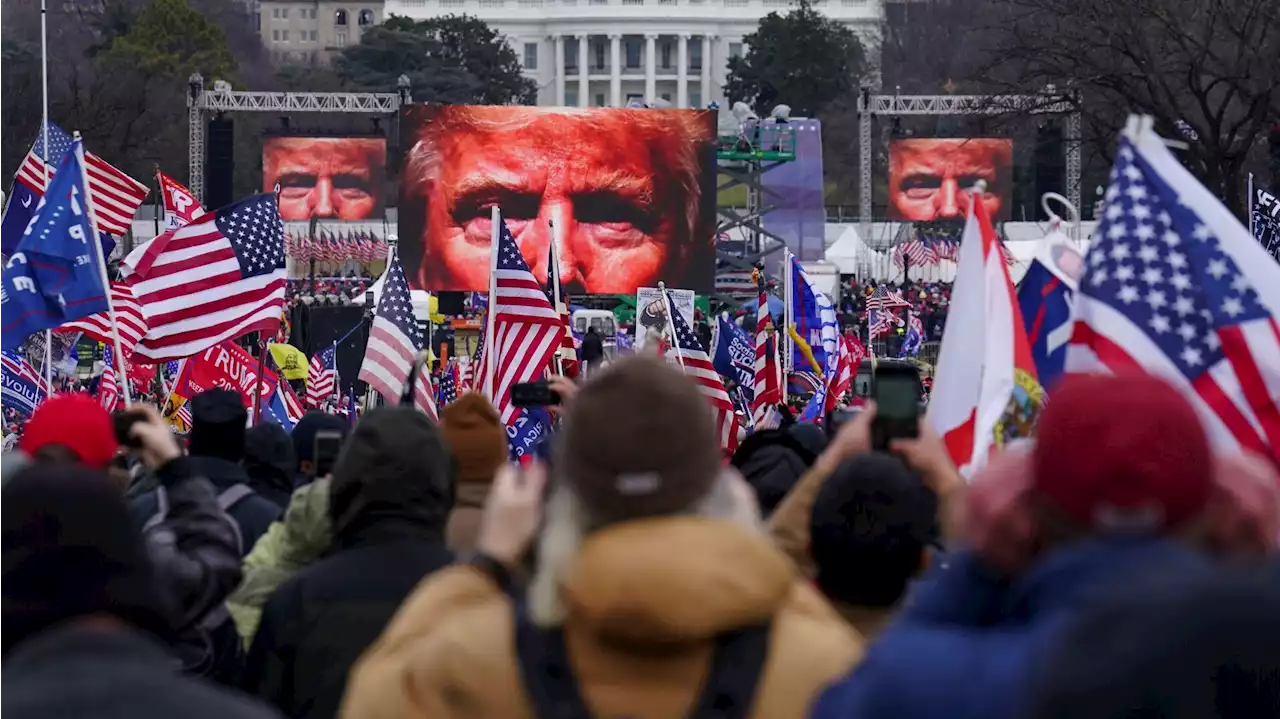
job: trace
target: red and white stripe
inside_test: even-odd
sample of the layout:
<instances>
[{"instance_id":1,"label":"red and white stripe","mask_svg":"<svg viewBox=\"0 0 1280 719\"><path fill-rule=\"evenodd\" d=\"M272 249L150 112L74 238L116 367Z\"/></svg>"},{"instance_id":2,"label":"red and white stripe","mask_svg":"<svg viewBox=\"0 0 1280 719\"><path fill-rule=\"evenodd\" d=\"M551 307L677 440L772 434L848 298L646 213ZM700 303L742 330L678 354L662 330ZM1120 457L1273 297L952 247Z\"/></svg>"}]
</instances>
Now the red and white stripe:
<instances>
[{"instance_id":1,"label":"red and white stripe","mask_svg":"<svg viewBox=\"0 0 1280 719\"><path fill-rule=\"evenodd\" d=\"M771 341L768 330L772 322L763 276L757 275L757 284L759 291L757 317L755 332L755 349L753 391L751 406L753 424L758 427L765 425L769 410L782 402L777 355L777 339Z\"/></svg>"},{"instance_id":2,"label":"red and white stripe","mask_svg":"<svg viewBox=\"0 0 1280 719\"><path fill-rule=\"evenodd\" d=\"M120 397L120 389L116 377L114 362L110 362L110 356L108 352L107 356L109 364L106 365L99 381L98 392L98 398L101 406L109 412L115 411Z\"/></svg>"},{"instance_id":3,"label":"red and white stripe","mask_svg":"<svg viewBox=\"0 0 1280 719\"><path fill-rule=\"evenodd\" d=\"M147 186L111 165L92 153L84 152L85 167L99 229L112 235L122 235L131 228L132 219L149 192ZM48 169L40 157L33 152L28 152L15 177L42 196L44 192L46 171L51 176L56 171L58 158Z\"/></svg>"},{"instance_id":4,"label":"red and white stripe","mask_svg":"<svg viewBox=\"0 0 1280 719\"><path fill-rule=\"evenodd\" d=\"M140 305L134 297L133 288L124 282L112 282L110 288L110 298L115 310L121 343L121 350L126 361L133 361L134 347L145 337L148 327ZM82 332L87 336L104 343L113 344L110 321L108 312L100 312L63 325L57 328L57 332Z\"/></svg>"}]
</instances>

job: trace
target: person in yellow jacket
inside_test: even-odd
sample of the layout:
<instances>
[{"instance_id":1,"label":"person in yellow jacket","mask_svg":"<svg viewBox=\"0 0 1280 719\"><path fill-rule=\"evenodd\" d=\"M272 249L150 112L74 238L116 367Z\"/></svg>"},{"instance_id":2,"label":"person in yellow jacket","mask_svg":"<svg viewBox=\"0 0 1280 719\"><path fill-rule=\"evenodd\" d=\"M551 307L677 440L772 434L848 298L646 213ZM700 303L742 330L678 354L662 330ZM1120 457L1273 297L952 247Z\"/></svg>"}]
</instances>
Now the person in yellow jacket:
<instances>
[{"instance_id":1,"label":"person in yellow jacket","mask_svg":"<svg viewBox=\"0 0 1280 719\"><path fill-rule=\"evenodd\" d=\"M603 370L568 403L555 462L556 481L542 518L546 468L501 469L482 517L477 556L426 577L350 674L341 715L350 719L564 716L539 698L565 688L564 678L573 676L581 714L651 719L697 715L706 706L713 679L736 674L724 668L735 663L754 668L746 680L729 686L746 716L773 719L802 717L823 687L849 670L862 656L864 641L798 573L794 565L765 535L753 493L736 473L722 468L714 418L694 381L654 358L631 356ZM537 564L527 589L514 586L519 561L536 539ZM518 651L532 643L548 653Z\"/></svg>"}]
</instances>

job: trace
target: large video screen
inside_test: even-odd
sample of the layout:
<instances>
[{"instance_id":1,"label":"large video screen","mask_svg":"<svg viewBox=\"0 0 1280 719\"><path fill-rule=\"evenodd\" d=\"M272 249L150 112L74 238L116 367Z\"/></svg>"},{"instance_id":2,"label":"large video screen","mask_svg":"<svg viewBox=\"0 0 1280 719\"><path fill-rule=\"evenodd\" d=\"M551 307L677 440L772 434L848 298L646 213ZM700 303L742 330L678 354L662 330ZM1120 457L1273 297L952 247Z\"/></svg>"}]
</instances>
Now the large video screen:
<instances>
[{"instance_id":1,"label":"large video screen","mask_svg":"<svg viewBox=\"0 0 1280 719\"><path fill-rule=\"evenodd\" d=\"M658 284L705 293L713 290L715 254L715 115L699 110L415 105L403 109L400 126L403 157L398 218L400 254L411 286L432 291L487 291L490 271L491 208L497 204L536 277L545 282L553 221L560 229L557 249L562 283L567 292L578 294L634 294L637 288Z\"/></svg>"},{"instance_id":2,"label":"large video screen","mask_svg":"<svg viewBox=\"0 0 1280 719\"><path fill-rule=\"evenodd\" d=\"M310 137L269 137L264 139L262 163L264 191L280 185L279 205L281 217L286 221L306 221L312 217L342 220L383 219L386 178L386 139L379 137Z\"/></svg>"},{"instance_id":3,"label":"large video screen","mask_svg":"<svg viewBox=\"0 0 1280 719\"><path fill-rule=\"evenodd\" d=\"M1011 210L1013 143L1010 139L976 138L937 138L933 139L906 139L891 141L889 151L889 219L897 221L927 221L960 218L966 216L970 191L979 179L987 183L982 199L993 220L1008 220Z\"/></svg>"}]
</instances>

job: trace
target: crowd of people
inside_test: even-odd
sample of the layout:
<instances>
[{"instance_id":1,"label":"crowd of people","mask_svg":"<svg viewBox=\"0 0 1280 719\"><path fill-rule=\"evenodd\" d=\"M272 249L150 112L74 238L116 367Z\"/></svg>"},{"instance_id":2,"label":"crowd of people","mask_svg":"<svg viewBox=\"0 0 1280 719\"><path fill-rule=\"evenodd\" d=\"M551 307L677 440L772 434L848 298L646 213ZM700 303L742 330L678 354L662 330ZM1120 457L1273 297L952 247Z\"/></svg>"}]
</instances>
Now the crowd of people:
<instances>
[{"instance_id":1,"label":"crowd of people","mask_svg":"<svg viewBox=\"0 0 1280 719\"><path fill-rule=\"evenodd\" d=\"M150 406L113 418L86 395L59 394L37 407L16 449L3 459L3 710L11 717L680 717L1196 717L1280 717L1280 491L1274 466L1250 453L1215 454L1195 409L1174 388L1151 376L1067 377L1041 417L1037 439L1007 447L972 477L963 478L926 422L917 437L873 447L874 403L828 436L819 424L788 424L747 437L727 464L721 456L713 415L693 380L657 358L620 358L580 384L557 377L556 425L532 461L511 462L506 430L487 398L469 393L443 408L438 423L408 406L370 410L353 425L335 415L308 413L290 434L273 424L249 427L239 395L215 388L192 398L192 429L184 447Z\"/></svg>"}]
</instances>

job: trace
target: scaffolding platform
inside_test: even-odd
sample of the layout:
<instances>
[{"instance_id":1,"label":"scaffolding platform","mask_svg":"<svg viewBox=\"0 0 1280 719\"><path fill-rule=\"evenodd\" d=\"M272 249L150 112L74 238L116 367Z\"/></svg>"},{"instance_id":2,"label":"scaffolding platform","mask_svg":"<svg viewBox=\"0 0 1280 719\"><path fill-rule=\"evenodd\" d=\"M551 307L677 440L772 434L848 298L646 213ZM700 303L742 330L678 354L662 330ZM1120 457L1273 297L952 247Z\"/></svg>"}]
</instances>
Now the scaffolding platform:
<instances>
[{"instance_id":1,"label":"scaffolding platform","mask_svg":"<svg viewBox=\"0 0 1280 719\"><path fill-rule=\"evenodd\" d=\"M717 145L717 159L723 161L787 162L795 160L795 129L787 124L767 123L760 123L748 128L741 133L718 136Z\"/></svg>"}]
</instances>

